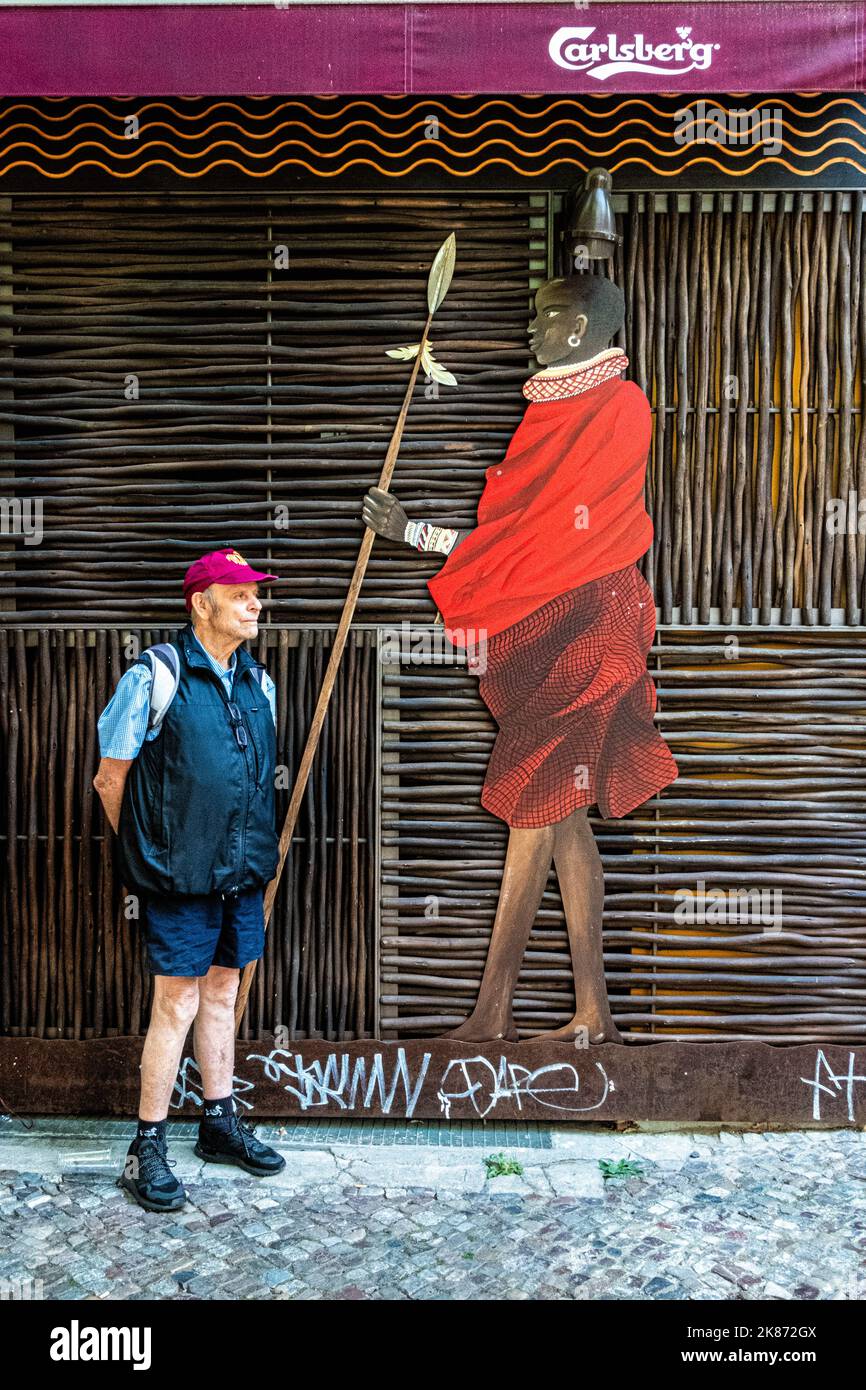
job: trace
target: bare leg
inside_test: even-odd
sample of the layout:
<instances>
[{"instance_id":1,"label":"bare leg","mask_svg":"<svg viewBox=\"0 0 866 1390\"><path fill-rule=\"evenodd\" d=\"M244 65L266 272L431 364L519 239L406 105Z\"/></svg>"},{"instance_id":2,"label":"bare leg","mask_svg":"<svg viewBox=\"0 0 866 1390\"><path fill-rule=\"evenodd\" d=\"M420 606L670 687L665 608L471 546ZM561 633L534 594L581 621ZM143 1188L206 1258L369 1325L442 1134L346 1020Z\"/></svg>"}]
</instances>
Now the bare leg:
<instances>
[{"instance_id":1,"label":"bare leg","mask_svg":"<svg viewBox=\"0 0 866 1390\"><path fill-rule=\"evenodd\" d=\"M202 1077L205 1097L209 1099L221 1099L232 1094L235 1056L235 1031L234 1008L240 981L240 970L212 965L200 984L200 1005L195 1024L194 1037L195 1055Z\"/></svg>"},{"instance_id":2,"label":"bare leg","mask_svg":"<svg viewBox=\"0 0 866 1390\"><path fill-rule=\"evenodd\" d=\"M552 861L555 826L536 828L511 828L496 915L479 993L474 1010L468 1019L456 1029L441 1036L447 1039L482 1041L502 1038L517 1040L512 1011L513 996L525 949L544 891Z\"/></svg>"},{"instance_id":3,"label":"bare leg","mask_svg":"<svg viewBox=\"0 0 866 1390\"><path fill-rule=\"evenodd\" d=\"M183 1044L199 1006L199 983L197 977L177 977L155 975L154 980L154 995L150 1021L141 1059L141 1087L139 1119L152 1122L167 1118L169 1102L176 1082Z\"/></svg>"},{"instance_id":4,"label":"bare leg","mask_svg":"<svg viewBox=\"0 0 866 1390\"><path fill-rule=\"evenodd\" d=\"M534 1035L528 1040L573 1040L581 1029L587 1030L587 1040L592 1043L623 1042L610 1013L604 974L602 946L602 917L604 893L603 865L584 806L556 825L553 855L565 913L575 986L575 1010L573 1018L562 1028Z\"/></svg>"}]
</instances>

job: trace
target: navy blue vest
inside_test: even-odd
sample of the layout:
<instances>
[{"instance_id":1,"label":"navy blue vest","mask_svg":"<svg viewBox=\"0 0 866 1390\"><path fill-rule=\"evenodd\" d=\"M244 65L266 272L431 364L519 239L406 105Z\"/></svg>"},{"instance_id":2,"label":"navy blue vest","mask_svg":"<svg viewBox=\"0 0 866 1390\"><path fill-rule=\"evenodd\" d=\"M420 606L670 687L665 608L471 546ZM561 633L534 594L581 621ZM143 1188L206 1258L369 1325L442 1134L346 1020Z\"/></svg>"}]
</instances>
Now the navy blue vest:
<instances>
[{"instance_id":1,"label":"navy blue vest","mask_svg":"<svg viewBox=\"0 0 866 1390\"><path fill-rule=\"evenodd\" d=\"M137 889L165 895L192 895L248 889L266 884L276 872L278 857L274 794L276 747L274 724L268 700L252 672L258 664L243 647L237 648L232 700L239 708L248 737L246 748L240 747L231 721L225 687L196 642L190 623L171 639L181 655L179 684L157 738L145 741L128 774L119 821L118 846L124 882Z\"/></svg>"}]
</instances>

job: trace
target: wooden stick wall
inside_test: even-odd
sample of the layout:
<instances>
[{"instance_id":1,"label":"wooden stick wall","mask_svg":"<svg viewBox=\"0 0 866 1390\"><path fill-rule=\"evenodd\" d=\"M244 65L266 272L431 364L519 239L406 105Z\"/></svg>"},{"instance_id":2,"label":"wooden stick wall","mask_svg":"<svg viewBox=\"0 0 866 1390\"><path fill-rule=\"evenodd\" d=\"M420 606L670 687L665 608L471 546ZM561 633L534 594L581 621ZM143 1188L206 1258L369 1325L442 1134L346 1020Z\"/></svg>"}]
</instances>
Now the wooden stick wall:
<instances>
[{"instance_id":1,"label":"wooden stick wall","mask_svg":"<svg viewBox=\"0 0 866 1390\"><path fill-rule=\"evenodd\" d=\"M863 416L866 357L866 246L863 191L832 194L826 210L822 194L710 195L711 208L702 210L707 194L691 193L687 210L678 210L678 194L644 195L655 211L647 212L642 195L630 194L628 211L617 218L624 242L613 273L627 294L626 346L632 376L655 404L655 425L647 491L656 536L645 574L654 587L663 620L708 623L715 608L722 623L730 623L735 608L742 622L791 624L795 609L804 625L829 624L833 609L842 609L848 624L862 623L866 591L866 431ZM845 527L835 532L827 523L827 503L839 498L846 506Z\"/></svg>"},{"instance_id":2,"label":"wooden stick wall","mask_svg":"<svg viewBox=\"0 0 866 1390\"><path fill-rule=\"evenodd\" d=\"M0 930L0 1032L78 1038L144 1031L150 1001L137 931L128 924L94 792L96 719L122 666L121 628L154 642L179 616L179 580L192 557L226 539L285 578L268 599L268 662L281 696L278 747L292 771L324 664L323 636L304 627L336 621L360 536L359 497L377 474L406 374L384 349L410 343L431 256L449 230L458 232L458 268L433 345L437 358L458 375L459 390L418 391L394 485L411 514L471 527L485 469L500 458L523 411L529 274L544 277L529 195L183 195L15 196L0 211L13 277L0 396L0 427L14 435L15 496L44 499L42 544L15 543L14 566L0 574L0 603L23 629L0 633L0 755L11 768L0 826L6 870ZM826 500L866 494L862 380L866 353L863 194L815 211L795 192L789 210L768 194L758 214L736 193L731 208L668 205L648 216L637 193L619 219L624 241L615 273L627 289L629 371L652 398L656 418L647 485L656 538L645 563L665 623L692 614L681 632L664 631L657 652L661 726L682 767L678 783L626 821L597 824L609 881L605 930L609 981L619 1026L637 1042L675 1035L796 1041L863 1037L863 658L860 651L866 536L827 530ZM376 663L372 634L360 633L341 676L341 706L315 768L298 837L242 1032L250 1038L284 1024L291 1036L370 1037L381 993L381 1036L422 1036L458 1022L472 1006L495 902L505 832L477 803L493 731L470 678L449 668L392 672L383 690L383 835L376 845ZM757 888L784 890L784 932L685 930L672 919L677 888L738 882L725 857ZM517 1020L529 1032L567 1018L570 975L553 879L521 982ZM425 582L437 563L377 544L358 614L361 621L429 623L433 612ZM753 619L780 629L739 636L751 658L728 661L724 637L701 624ZM382 855L382 970L376 961L377 848ZM856 630L809 633L839 608Z\"/></svg>"},{"instance_id":3,"label":"wooden stick wall","mask_svg":"<svg viewBox=\"0 0 866 1390\"><path fill-rule=\"evenodd\" d=\"M90 783L96 764L95 721L122 667L118 628L127 623L147 642L183 613L179 581L192 558L225 539L283 578L266 599L265 615L281 625L267 659L281 695L279 745L291 773L324 668L324 637L296 625L326 623L340 612L361 533L360 498L377 476L405 384L405 370L385 350L411 342L416 317L423 323L429 262L449 230L458 233L459 265L435 335L436 355L461 379L458 393L419 386L400 458L400 492L416 515L451 515L471 526L482 470L501 455L520 416L532 240L529 195L480 196L184 196L17 197L3 210L11 251L12 404L2 414L14 433L18 496L43 499L44 539L36 547L17 542L14 571L0 575L0 595L18 622L42 625L37 655L20 632L8 633L3 660L12 700L4 703L3 753L12 769L4 847L9 867L0 962L5 1000L0 1029L74 1038L144 1030L149 986L136 930L121 926L120 888ZM241 1032L253 1037L284 1024L290 1036L369 1037L375 1028L376 674L371 635L359 634L342 670L343 711L329 720L269 938ZM379 545L372 560L358 616L431 617L425 561ZM112 627L66 650L56 622ZM49 753L32 731L35 719L55 732Z\"/></svg>"},{"instance_id":4,"label":"wooden stick wall","mask_svg":"<svg viewBox=\"0 0 866 1390\"><path fill-rule=\"evenodd\" d=\"M681 777L659 798L623 821L595 822L606 869L605 938L609 986L619 1027L636 1041L670 1036L856 1041L866 1029L866 841L862 771L866 754L866 657L840 633L760 633L725 639L695 630L662 634L653 653L662 729L677 758ZM383 1037L423 1036L452 1025L469 1012L483 964L504 851L504 828L480 809L478 795L494 733L470 676L449 666L386 668L383 693L382 906L381 968L375 942L376 712L375 634L364 632L349 646L323 753L318 758L242 1034L251 1038L285 1025L291 1036L371 1036L378 977ZM129 920L91 784L96 718L125 662L118 633L0 632L0 738L10 774L2 816L3 894L0 921L0 1034L79 1038L143 1032L150 1000L137 925ZM263 636L256 654L270 666L279 690L278 761L294 767L327 657L322 634L276 632ZM528 1031L556 1025L570 1016L570 965L553 876L526 959L515 1006L518 1025ZM678 923L684 892L700 896L701 886L757 892L757 913L744 922ZM136 631L142 645L171 636L166 630Z\"/></svg>"},{"instance_id":5,"label":"wooden stick wall","mask_svg":"<svg viewBox=\"0 0 866 1390\"><path fill-rule=\"evenodd\" d=\"M426 313L426 278L435 252L452 229L458 240L457 273L435 324L434 353L459 379L459 389L420 384L407 426L395 488L415 514L472 526L482 472L502 455L522 412L531 249L530 196L267 196L192 195L14 198L0 231L11 242L14 407L0 414L14 423L18 496L42 499L45 537L39 546L18 543L14 574L0 573L0 602L11 599L22 622L172 622L185 569L203 551L226 540L285 579L266 602L267 619L296 625L337 621L362 534L360 499L377 478L405 387L407 369L385 352L418 340ZM359 620L434 616L424 581L430 565L377 546L361 596Z\"/></svg>"},{"instance_id":6,"label":"wooden stick wall","mask_svg":"<svg viewBox=\"0 0 866 1390\"><path fill-rule=\"evenodd\" d=\"M15 572L0 578L0 603L12 603L23 621L169 620L178 573L206 545L227 537L288 573L268 617L297 624L336 617L360 534L357 499L376 474L406 373L384 350L412 339L430 257L448 229L458 234L458 270L436 333L435 352L458 375L459 387L419 393L400 460L399 492L416 515L470 527L485 468L501 456L524 405L519 388L529 369L525 333L532 238L529 196L184 196L14 197L0 224L10 247L13 360L0 385L15 392L0 421L15 427L16 495L43 499L45 538L40 546L17 545ZM866 246L863 191L827 195L795 193L690 195L684 211L676 194L632 194L617 221L624 240L613 274L626 289L629 372L654 402L655 427L646 487L656 538L644 565L665 622L732 622L829 624L833 608L859 626L866 596L866 433L863 422L866 333ZM384 551L374 556L359 617L429 621L428 564ZM834 498L847 510L837 531L826 523Z\"/></svg>"}]
</instances>

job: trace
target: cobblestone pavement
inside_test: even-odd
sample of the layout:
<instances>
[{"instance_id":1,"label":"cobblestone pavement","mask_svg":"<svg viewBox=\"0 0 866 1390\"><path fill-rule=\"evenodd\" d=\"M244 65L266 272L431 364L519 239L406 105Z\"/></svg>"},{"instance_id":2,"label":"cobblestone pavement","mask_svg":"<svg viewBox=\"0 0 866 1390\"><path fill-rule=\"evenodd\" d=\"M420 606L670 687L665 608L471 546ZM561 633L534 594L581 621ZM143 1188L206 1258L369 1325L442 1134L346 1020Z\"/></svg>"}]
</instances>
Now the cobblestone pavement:
<instances>
[{"instance_id":1,"label":"cobblestone pavement","mask_svg":"<svg viewBox=\"0 0 866 1390\"><path fill-rule=\"evenodd\" d=\"M50 1299L563 1299L833 1300L866 1298L866 1141L859 1131L783 1133L619 1133L598 1128L555 1133L549 1148L503 1149L522 1166L522 1174L488 1177L484 1159L503 1145L450 1150L425 1148L364 1149L350 1144L284 1148L288 1168L278 1179L250 1179L231 1169L215 1171L193 1158L191 1138L174 1136L169 1146L189 1195L188 1206L171 1216L143 1212L114 1183L128 1140L87 1150L87 1131L51 1141L0 1134L0 1279L36 1282L30 1295ZM604 1179L598 1162L626 1159L639 1165L640 1175ZM70 1171L70 1151L75 1149L79 1171ZM95 1157L105 1171L86 1170Z\"/></svg>"}]
</instances>

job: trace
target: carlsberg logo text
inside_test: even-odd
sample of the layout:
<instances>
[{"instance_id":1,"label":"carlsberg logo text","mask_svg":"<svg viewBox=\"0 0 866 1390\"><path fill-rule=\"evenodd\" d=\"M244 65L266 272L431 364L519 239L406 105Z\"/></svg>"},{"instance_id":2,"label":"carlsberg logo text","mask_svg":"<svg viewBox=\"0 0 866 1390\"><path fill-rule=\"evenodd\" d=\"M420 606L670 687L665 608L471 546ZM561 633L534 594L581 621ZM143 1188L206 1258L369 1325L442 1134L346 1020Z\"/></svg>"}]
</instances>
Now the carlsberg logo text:
<instances>
[{"instance_id":1,"label":"carlsberg logo text","mask_svg":"<svg viewBox=\"0 0 866 1390\"><path fill-rule=\"evenodd\" d=\"M691 38L691 29L688 25L677 28L678 41L658 44L649 42L642 33L634 35L631 42L621 43L614 32L591 42L587 42L596 31L595 26L581 27L564 26L555 32L549 41L549 55L558 66L568 70L585 72L599 81L626 72L656 73L671 76L709 68L714 50L719 49L719 44L694 42Z\"/></svg>"}]
</instances>

